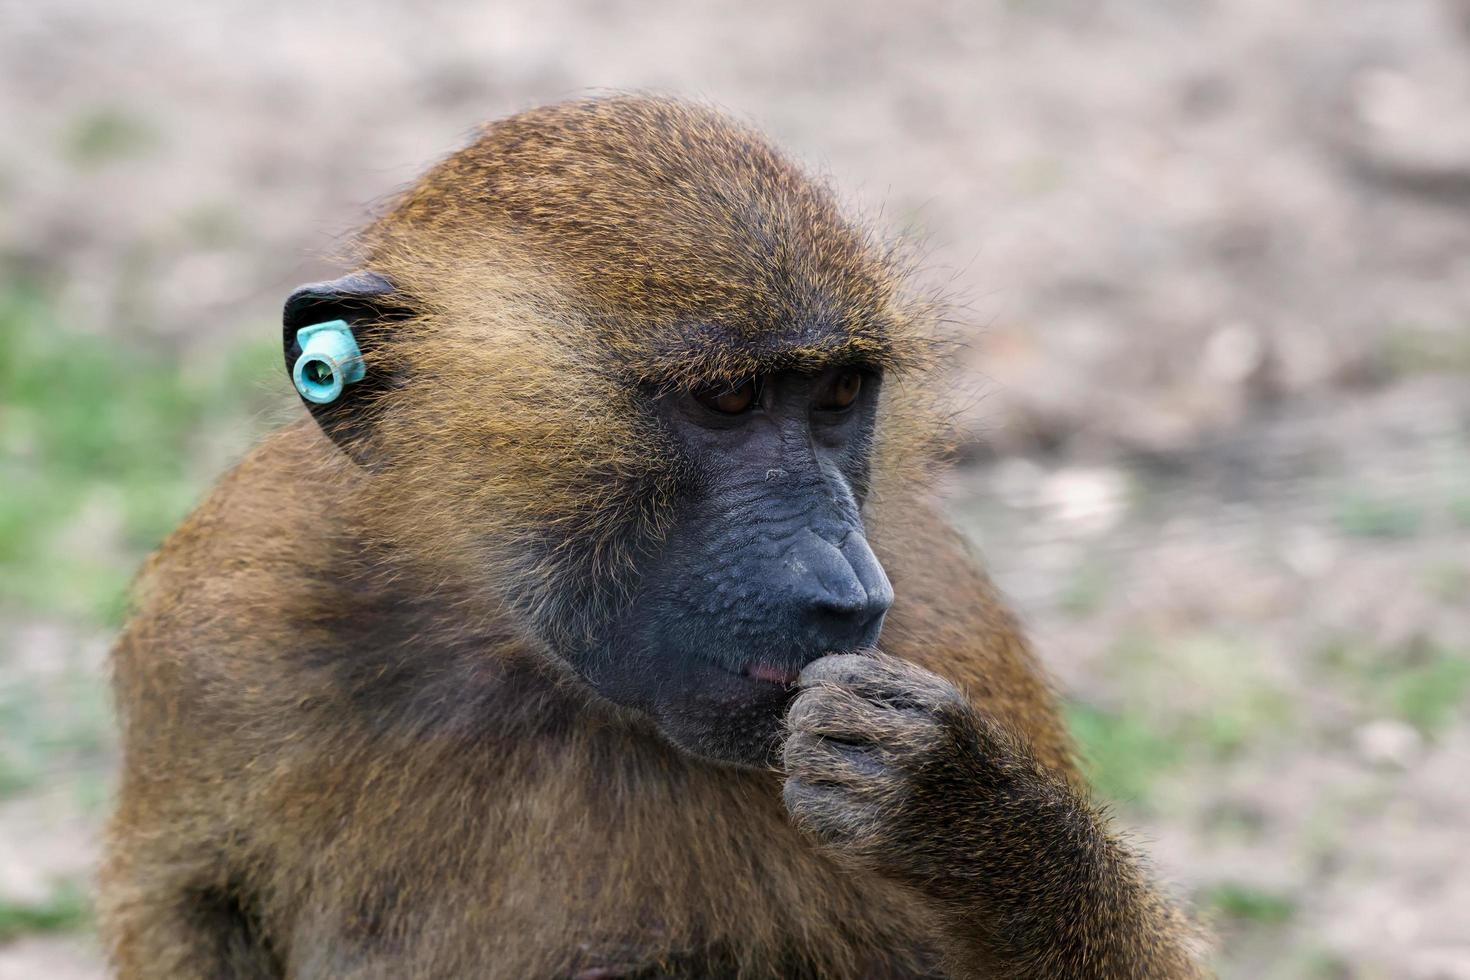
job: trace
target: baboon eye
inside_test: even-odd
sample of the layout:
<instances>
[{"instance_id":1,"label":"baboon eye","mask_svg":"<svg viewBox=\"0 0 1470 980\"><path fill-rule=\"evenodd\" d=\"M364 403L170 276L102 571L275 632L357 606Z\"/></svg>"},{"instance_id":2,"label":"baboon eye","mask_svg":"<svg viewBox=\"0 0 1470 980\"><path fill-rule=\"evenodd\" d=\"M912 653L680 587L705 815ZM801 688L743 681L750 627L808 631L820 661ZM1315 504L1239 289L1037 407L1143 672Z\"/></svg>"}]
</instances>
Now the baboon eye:
<instances>
[{"instance_id":1,"label":"baboon eye","mask_svg":"<svg viewBox=\"0 0 1470 980\"><path fill-rule=\"evenodd\" d=\"M854 404L862 388L863 376L860 370L853 368L848 368L837 371L818 396L817 407L824 410L833 411L845 410Z\"/></svg>"},{"instance_id":2,"label":"baboon eye","mask_svg":"<svg viewBox=\"0 0 1470 980\"><path fill-rule=\"evenodd\" d=\"M735 415L747 411L754 405L757 395L756 379L751 378L733 388L724 387L718 388L711 388L696 392L694 397L705 407L722 414Z\"/></svg>"}]
</instances>

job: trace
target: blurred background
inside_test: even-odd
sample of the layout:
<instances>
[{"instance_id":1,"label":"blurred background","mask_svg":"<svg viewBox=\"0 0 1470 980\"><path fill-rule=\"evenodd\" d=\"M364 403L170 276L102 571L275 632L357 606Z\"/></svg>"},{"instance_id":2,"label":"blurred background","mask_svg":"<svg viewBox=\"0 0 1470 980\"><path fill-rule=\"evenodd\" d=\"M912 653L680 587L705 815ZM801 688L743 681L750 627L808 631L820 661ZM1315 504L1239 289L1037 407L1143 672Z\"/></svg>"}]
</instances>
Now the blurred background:
<instances>
[{"instance_id":1,"label":"blurred background","mask_svg":"<svg viewBox=\"0 0 1470 980\"><path fill-rule=\"evenodd\" d=\"M926 276L954 298L968 341L959 366L976 392L948 502L1026 618L1060 686L1099 790L1221 935L1224 977L1470 978L1470 2L1458 0L820 0L816 2L355 2L0 0L0 977L100 977L86 894L115 764L104 663L130 573L218 475L263 431L298 412L276 352L280 303L293 284L340 273L329 259L372 208L489 117L601 88L650 88L712 99L764 127L885 227L926 241Z\"/></svg>"}]
</instances>

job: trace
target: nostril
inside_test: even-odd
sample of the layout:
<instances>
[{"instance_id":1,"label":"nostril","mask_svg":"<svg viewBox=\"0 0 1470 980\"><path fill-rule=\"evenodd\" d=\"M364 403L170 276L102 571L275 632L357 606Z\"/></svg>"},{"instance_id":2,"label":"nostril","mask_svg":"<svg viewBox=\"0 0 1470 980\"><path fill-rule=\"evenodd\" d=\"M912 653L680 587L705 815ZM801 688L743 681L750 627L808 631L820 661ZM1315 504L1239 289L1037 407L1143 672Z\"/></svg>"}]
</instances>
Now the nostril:
<instances>
[{"instance_id":1,"label":"nostril","mask_svg":"<svg viewBox=\"0 0 1470 980\"><path fill-rule=\"evenodd\" d=\"M818 613L838 619L859 618L866 618L870 610L866 593L857 592L838 595L828 593L816 599L813 605Z\"/></svg>"},{"instance_id":2,"label":"nostril","mask_svg":"<svg viewBox=\"0 0 1470 980\"><path fill-rule=\"evenodd\" d=\"M808 608L811 622L826 634L833 645L864 644L876 640L876 633L890 604L884 596L872 596L862 591L844 594L826 594L815 599Z\"/></svg>"}]
</instances>

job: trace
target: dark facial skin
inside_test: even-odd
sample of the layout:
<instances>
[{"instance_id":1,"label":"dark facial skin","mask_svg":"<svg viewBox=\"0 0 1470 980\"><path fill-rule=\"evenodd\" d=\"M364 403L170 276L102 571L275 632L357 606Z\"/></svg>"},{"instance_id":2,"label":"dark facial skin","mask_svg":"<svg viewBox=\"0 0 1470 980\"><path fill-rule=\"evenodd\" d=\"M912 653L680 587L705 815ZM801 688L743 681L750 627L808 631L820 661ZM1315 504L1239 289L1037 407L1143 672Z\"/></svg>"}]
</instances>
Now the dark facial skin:
<instances>
[{"instance_id":1,"label":"dark facial skin","mask_svg":"<svg viewBox=\"0 0 1470 980\"><path fill-rule=\"evenodd\" d=\"M644 566L633 601L604 642L579 667L605 697L649 713L672 742L691 753L717 761L755 767L770 764L800 669L821 656L874 646L894 593L867 541L859 510L867 491L869 459L881 377L856 366L830 368L816 375L781 372L753 378L731 388L662 395L652 405L678 450L683 475L679 512L659 553Z\"/></svg>"}]
</instances>

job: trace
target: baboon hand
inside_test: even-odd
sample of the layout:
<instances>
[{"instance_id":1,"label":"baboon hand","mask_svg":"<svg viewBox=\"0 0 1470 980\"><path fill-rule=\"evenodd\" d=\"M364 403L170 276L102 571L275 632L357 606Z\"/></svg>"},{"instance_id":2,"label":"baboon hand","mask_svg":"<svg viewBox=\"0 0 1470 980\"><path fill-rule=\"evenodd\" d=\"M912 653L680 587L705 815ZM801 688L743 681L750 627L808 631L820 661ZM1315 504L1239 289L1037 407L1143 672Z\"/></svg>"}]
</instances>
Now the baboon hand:
<instances>
[{"instance_id":1,"label":"baboon hand","mask_svg":"<svg viewBox=\"0 0 1470 980\"><path fill-rule=\"evenodd\" d=\"M786 715L789 732L784 748L786 779L783 798L795 823L819 845L849 865L915 883L934 880L936 871L973 860L977 849L1004 845L1005 812L1028 796L1040 774L1020 743L975 710L954 684L914 664L883 654L827 656L811 663L799 676L800 692Z\"/></svg>"}]
</instances>

